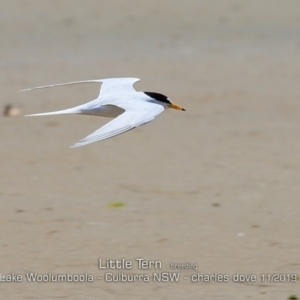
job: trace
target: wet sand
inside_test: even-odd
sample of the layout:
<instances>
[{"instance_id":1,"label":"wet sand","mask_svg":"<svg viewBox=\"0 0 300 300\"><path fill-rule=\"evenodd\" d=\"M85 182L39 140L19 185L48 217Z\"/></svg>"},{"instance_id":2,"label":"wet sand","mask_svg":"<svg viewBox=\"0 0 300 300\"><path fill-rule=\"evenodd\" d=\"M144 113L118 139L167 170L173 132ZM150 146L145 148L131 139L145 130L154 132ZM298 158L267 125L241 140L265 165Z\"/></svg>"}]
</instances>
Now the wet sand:
<instances>
[{"instance_id":1,"label":"wet sand","mask_svg":"<svg viewBox=\"0 0 300 300\"><path fill-rule=\"evenodd\" d=\"M108 119L79 116L54 116L34 118L0 117L2 145L0 149L1 165L0 171L1 223L0 255L2 275L14 273L24 276L23 283L0 283L3 299L234 299L284 299L293 294L300 296L300 281L289 282L288 276L281 277L285 282L269 282L268 278L262 280L261 274L299 274L300 124L300 83L300 5L298 1L220 1L174 1L169 0L139 1L55 1L11 0L1 8L0 77L2 107L10 103L21 108L24 114L52 111L75 106L95 98L99 91L98 83L19 93L20 89L41 85L88 79L129 76L142 78L135 86L137 90L155 91L163 93L185 108L186 112L167 110L152 123L109 140L76 149L69 147L104 124ZM153 276L153 272L170 272L170 263L196 263L199 269L180 271L180 282L137 282L133 283L107 282L104 275L111 270L99 270L98 258L125 259L133 262L134 269L115 271L111 273L146 274ZM27 272L42 274L88 274L94 276L94 282L31 283L24 277ZM228 274L230 282L191 282L192 274ZM162 269L137 269L137 258L161 261ZM231 277L237 273L257 276L255 282L234 283Z\"/></svg>"}]
</instances>

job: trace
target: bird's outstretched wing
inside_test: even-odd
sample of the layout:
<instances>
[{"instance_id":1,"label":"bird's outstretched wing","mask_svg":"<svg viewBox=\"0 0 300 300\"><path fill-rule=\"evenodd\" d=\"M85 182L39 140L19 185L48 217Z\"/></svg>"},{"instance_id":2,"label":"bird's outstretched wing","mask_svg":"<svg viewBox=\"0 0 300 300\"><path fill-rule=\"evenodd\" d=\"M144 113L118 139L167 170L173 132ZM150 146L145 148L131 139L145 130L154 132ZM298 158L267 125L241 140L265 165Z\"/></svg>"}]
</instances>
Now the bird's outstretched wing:
<instances>
[{"instance_id":1,"label":"bird's outstretched wing","mask_svg":"<svg viewBox=\"0 0 300 300\"><path fill-rule=\"evenodd\" d=\"M72 148L78 147L110 138L147 123L151 121L164 110L163 106L156 104L144 102L137 102L133 106L125 103L118 104L114 104L126 110L120 115L116 118L106 124L71 147Z\"/></svg>"},{"instance_id":2,"label":"bird's outstretched wing","mask_svg":"<svg viewBox=\"0 0 300 300\"><path fill-rule=\"evenodd\" d=\"M42 86L26 89L20 90L23 91L28 91L38 89L48 88L60 86L76 84L85 83L102 83L99 96L103 95L104 94L118 92L135 92L135 90L133 87L134 83L139 81L141 79L135 78L111 78L107 79L103 79L89 80L70 82L66 83L57 84Z\"/></svg>"},{"instance_id":3,"label":"bird's outstretched wing","mask_svg":"<svg viewBox=\"0 0 300 300\"><path fill-rule=\"evenodd\" d=\"M136 78L112 78L108 79L104 79L102 80L102 84L99 97L100 96L104 94L114 93L119 92L117 93L130 92L136 92L136 91L133 87L133 83L140 81L140 79Z\"/></svg>"}]
</instances>

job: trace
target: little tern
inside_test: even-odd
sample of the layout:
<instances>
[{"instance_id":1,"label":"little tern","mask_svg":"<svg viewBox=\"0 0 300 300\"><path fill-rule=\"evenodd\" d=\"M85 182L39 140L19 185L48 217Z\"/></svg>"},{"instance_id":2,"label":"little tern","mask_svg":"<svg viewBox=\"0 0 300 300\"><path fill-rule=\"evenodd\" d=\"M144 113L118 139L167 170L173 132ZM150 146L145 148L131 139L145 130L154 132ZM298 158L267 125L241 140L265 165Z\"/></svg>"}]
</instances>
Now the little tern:
<instances>
[{"instance_id":1,"label":"little tern","mask_svg":"<svg viewBox=\"0 0 300 300\"><path fill-rule=\"evenodd\" d=\"M37 87L21 90L26 91L66 85L85 83L102 83L98 98L82 105L63 110L45 113L31 114L26 116L39 116L63 114L73 114L92 115L113 118L115 118L71 147L71 148L78 147L110 138L145 124L153 120L158 115L166 109L169 108L185 111L185 109L174 103L166 96L162 94L154 92L146 92L136 91L133 87L134 83L141 80L137 78L111 78L107 79L102 79L78 81Z\"/></svg>"}]
</instances>

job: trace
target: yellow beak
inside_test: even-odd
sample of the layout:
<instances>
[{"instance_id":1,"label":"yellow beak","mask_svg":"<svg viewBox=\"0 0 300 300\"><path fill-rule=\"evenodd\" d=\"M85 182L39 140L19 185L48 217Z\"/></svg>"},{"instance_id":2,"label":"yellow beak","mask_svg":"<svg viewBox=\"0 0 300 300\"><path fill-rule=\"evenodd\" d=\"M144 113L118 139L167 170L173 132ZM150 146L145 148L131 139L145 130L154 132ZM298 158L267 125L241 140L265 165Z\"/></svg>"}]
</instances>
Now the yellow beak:
<instances>
[{"instance_id":1,"label":"yellow beak","mask_svg":"<svg viewBox=\"0 0 300 300\"><path fill-rule=\"evenodd\" d=\"M175 109L185 111L185 109L180 106L176 104L172 103L173 104L169 104L169 107Z\"/></svg>"}]
</instances>

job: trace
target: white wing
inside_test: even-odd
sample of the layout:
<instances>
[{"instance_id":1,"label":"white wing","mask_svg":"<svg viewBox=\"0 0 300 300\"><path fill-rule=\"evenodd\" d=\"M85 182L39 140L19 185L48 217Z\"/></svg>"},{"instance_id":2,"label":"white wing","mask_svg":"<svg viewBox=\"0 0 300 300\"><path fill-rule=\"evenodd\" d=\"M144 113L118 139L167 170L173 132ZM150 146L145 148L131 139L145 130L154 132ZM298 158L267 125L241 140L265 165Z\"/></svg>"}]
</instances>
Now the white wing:
<instances>
[{"instance_id":1,"label":"white wing","mask_svg":"<svg viewBox=\"0 0 300 300\"><path fill-rule=\"evenodd\" d=\"M142 125L151 121L164 110L163 106L156 104L144 102L137 102L133 105L129 105L125 103L119 104L117 105L126 110L125 112L119 116L77 143L70 148L83 146L92 143L107 139L125 132L134 128Z\"/></svg>"},{"instance_id":2,"label":"white wing","mask_svg":"<svg viewBox=\"0 0 300 300\"><path fill-rule=\"evenodd\" d=\"M50 88L52 87L68 85L84 83L102 83L102 84L99 96L103 95L104 93L123 92L133 92L136 90L132 87L134 83L140 81L140 79L136 78L111 78L109 79L104 79L88 80L71 82L65 83L57 84L42 86L26 89L20 90L23 91L27 91L37 89Z\"/></svg>"},{"instance_id":3,"label":"white wing","mask_svg":"<svg viewBox=\"0 0 300 300\"><path fill-rule=\"evenodd\" d=\"M119 92L119 93L128 92L136 92L136 91L133 87L133 83L140 81L140 79L136 78L112 78L110 79L106 79L102 80L102 84L99 97L100 96L104 94Z\"/></svg>"}]
</instances>

